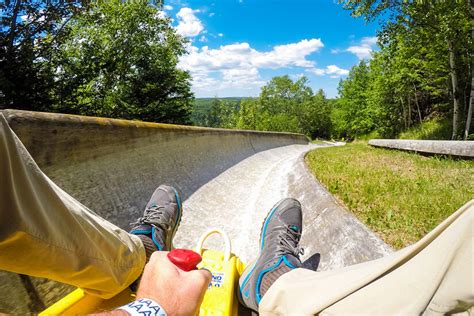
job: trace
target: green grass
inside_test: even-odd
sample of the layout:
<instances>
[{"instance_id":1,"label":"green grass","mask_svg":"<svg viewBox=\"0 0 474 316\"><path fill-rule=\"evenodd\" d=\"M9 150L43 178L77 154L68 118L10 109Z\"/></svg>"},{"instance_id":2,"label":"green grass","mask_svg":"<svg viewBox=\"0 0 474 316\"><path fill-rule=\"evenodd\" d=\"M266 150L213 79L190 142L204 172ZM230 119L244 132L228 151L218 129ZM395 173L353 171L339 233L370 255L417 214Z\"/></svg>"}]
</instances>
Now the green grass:
<instances>
[{"instance_id":1,"label":"green grass","mask_svg":"<svg viewBox=\"0 0 474 316\"><path fill-rule=\"evenodd\" d=\"M451 138L452 126L452 122L450 119L442 118L437 118L435 119L427 120L418 125L414 126L403 132L399 134L398 138L403 139L409 139L432 140L448 140Z\"/></svg>"},{"instance_id":2,"label":"green grass","mask_svg":"<svg viewBox=\"0 0 474 316\"><path fill-rule=\"evenodd\" d=\"M377 131L373 131L367 134L356 136L356 140L360 140L367 141L371 139L374 139L381 138L381 137Z\"/></svg>"},{"instance_id":3,"label":"green grass","mask_svg":"<svg viewBox=\"0 0 474 316\"><path fill-rule=\"evenodd\" d=\"M358 142L339 147L331 147L314 150L306 156L306 162L316 176L340 202L346 206L357 217L389 244L398 249L417 241L465 203L474 197L474 161L458 160L435 157L426 157L411 153L383 149L373 148L364 143Z\"/></svg>"}]
</instances>

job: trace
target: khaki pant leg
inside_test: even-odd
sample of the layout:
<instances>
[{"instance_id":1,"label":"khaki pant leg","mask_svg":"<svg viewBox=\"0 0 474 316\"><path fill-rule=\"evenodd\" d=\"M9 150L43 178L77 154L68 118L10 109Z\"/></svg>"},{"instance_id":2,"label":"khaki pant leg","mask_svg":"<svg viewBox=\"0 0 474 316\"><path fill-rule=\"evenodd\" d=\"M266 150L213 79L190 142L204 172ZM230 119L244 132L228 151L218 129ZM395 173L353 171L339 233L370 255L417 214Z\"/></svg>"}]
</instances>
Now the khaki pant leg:
<instances>
[{"instance_id":1,"label":"khaki pant leg","mask_svg":"<svg viewBox=\"0 0 474 316\"><path fill-rule=\"evenodd\" d=\"M133 282L141 273L145 264L145 251L139 238L126 232L100 217L73 198L52 182L39 168L18 138L10 128L2 113L0 111L0 269L18 273L47 278L79 287L92 294L107 298L116 294Z\"/></svg>"},{"instance_id":2,"label":"khaki pant leg","mask_svg":"<svg viewBox=\"0 0 474 316\"><path fill-rule=\"evenodd\" d=\"M417 314L436 315L454 312L473 311L474 299L474 260L473 240L474 236L474 200L471 200L418 242L386 257L379 259L331 271L318 272L302 269L296 269L280 277L270 288L263 298L259 308L261 314L307 315L319 313L325 315L413 315Z\"/></svg>"}]
</instances>

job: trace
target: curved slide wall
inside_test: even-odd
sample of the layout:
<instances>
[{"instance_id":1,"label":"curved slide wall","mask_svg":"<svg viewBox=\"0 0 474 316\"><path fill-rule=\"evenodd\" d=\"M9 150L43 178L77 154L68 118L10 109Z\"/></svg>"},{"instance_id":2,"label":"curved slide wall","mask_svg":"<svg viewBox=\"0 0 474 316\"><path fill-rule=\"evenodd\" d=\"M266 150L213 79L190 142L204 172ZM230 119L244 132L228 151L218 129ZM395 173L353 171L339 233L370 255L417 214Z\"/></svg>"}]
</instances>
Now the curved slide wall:
<instances>
[{"instance_id":1,"label":"curved slide wall","mask_svg":"<svg viewBox=\"0 0 474 316\"><path fill-rule=\"evenodd\" d=\"M474 141L461 141L457 140L453 141L443 140L410 140L388 139L373 139L368 142L369 145L376 147L383 147L393 149L416 152L424 154L437 155L447 155L474 159Z\"/></svg>"},{"instance_id":2,"label":"curved slide wall","mask_svg":"<svg viewBox=\"0 0 474 316\"><path fill-rule=\"evenodd\" d=\"M236 163L258 152L272 148L293 144L307 144L308 140L305 136L296 134L227 130L151 123L70 115L6 110L2 113L40 167L50 178L71 195L103 217L123 228L128 228L129 222L141 213L150 195L158 184L165 183L178 187L184 200L201 186Z\"/></svg>"}]
</instances>

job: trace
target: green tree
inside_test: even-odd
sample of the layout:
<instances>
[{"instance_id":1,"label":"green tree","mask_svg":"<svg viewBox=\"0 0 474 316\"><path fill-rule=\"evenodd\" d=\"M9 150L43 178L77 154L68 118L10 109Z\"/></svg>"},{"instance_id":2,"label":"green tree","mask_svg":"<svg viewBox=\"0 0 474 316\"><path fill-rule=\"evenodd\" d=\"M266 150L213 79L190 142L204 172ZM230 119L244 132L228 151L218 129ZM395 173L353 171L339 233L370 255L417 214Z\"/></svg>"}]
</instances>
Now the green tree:
<instances>
[{"instance_id":1,"label":"green tree","mask_svg":"<svg viewBox=\"0 0 474 316\"><path fill-rule=\"evenodd\" d=\"M236 122L236 127L240 129L244 129L257 130L257 125L259 121L260 117L261 107L260 103L258 99L252 99L248 99L242 100L241 105L240 103L240 108Z\"/></svg>"},{"instance_id":2,"label":"green tree","mask_svg":"<svg viewBox=\"0 0 474 316\"><path fill-rule=\"evenodd\" d=\"M238 102L233 102L223 101L222 103L221 101L220 120L220 126L218 127L227 128L235 128L237 124L238 116L238 114L240 110L240 103Z\"/></svg>"},{"instance_id":3,"label":"green tree","mask_svg":"<svg viewBox=\"0 0 474 316\"><path fill-rule=\"evenodd\" d=\"M277 131L286 132L303 133L313 138L329 136L330 130L330 107L325 97L324 92L320 89L315 96L308 84L307 78L303 77L295 81L291 80L288 76L273 77L261 90L259 98L243 100L240 106L239 112L234 112L236 128L269 131Z\"/></svg>"},{"instance_id":4,"label":"green tree","mask_svg":"<svg viewBox=\"0 0 474 316\"><path fill-rule=\"evenodd\" d=\"M29 110L50 110L52 102L50 92L51 88L54 84L54 70L50 66L51 59L57 46L67 34L65 30L65 25L85 8L89 1L34 1L16 0L14 1L0 1L0 8L1 15L0 24L0 108L13 108Z\"/></svg>"},{"instance_id":5,"label":"green tree","mask_svg":"<svg viewBox=\"0 0 474 316\"><path fill-rule=\"evenodd\" d=\"M469 65L470 65L471 73L471 88L470 95L468 103L468 109L465 128L464 133L464 140L467 140L469 137L471 126L473 112L474 96L474 65L473 58L472 54L470 55L471 59ZM474 43L474 6L471 0L470 11L471 34L471 39Z\"/></svg>"},{"instance_id":6,"label":"green tree","mask_svg":"<svg viewBox=\"0 0 474 316\"><path fill-rule=\"evenodd\" d=\"M208 114L208 117L207 122L209 127L220 127L221 123L221 117L222 103L217 97L215 98L214 98L211 104L210 110Z\"/></svg>"},{"instance_id":7,"label":"green tree","mask_svg":"<svg viewBox=\"0 0 474 316\"><path fill-rule=\"evenodd\" d=\"M327 138L330 136L331 128L331 108L322 89L320 89L315 95L305 100L301 105L301 109L298 119L301 132L307 135L313 139L317 137Z\"/></svg>"},{"instance_id":8,"label":"green tree","mask_svg":"<svg viewBox=\"0 0 474 316\"><path fill-rule=\"evenodd\" d=\"M370 80L370 69L366 61L362 60L359 64L353 67L350 71L347 79L341 80L338 89L340 97L338 101L338 114L335 118L345 120L345 125L338 122L333 123L337 127L343 127L346 131L337 131L338 135L346 134L347 137L353 137L371 132L375 127L375 120L376 108L369 106L368 99L368 95Z\"/></svg>"},{"instance_id":9,"label":"green tree","mask_svg":"<svg viewBox=\"0 0 474 316\"><path fill-rule=\"evenodd\" d=\"M354 16L362 16L367 20L381 19L382 28L378 35L381 52L374 57L385 61L374 61L379 64L384 64L383 68L375 67L380 73L370 75L379 85L383 81L391 84L389 88L384 88L382 94L372 93L373 98L369 95L368 100L369 108L376 102L385 102L396 111L398 106L401 110L405 127L409 127L414 122L419 122L435 113L451 112L453 125L451 138L456 139L460 137L463 120L469 121L469 97L472 87L472 73L470 72L473 48L470 12L471 7L469 1L410 2L399 0L342 0L344 7L352 11ZM369 84L366 91L374 91ZM383 108L382 104L377 104L379 109ZM393 124L398 124L400 120L395 120ZM450 104L450 109L445 107Z\"/></svg>"},{"instance_id":10,"label":"green tree","mask_svg":"<svg viewBox=\"0 0 474 316\"><path fill-rule=\"evenodd\" d=\"M177 68L178 58L185 53L185 39L178 35L170 23L170 19L162 16L157 7L150 6L146 0L125 2L117 0L94 3L90 9L67 25L69 35L68 39L58 47L59 52L54 59L55 68L55 88L53 92L57 105L55 109L59 111L83 114L174 123L189 123L191 106L193 95L190 89L190 74Z\"/></svg>"},{"instance_id":11,"label":"green tree","mask_svg":"<svg viewBox=\"0 0 474 316\"><path fill-rule=\"evenodd\" d=\"M221 128L235 128L237 124L237 120L239 109L239 102L226 101L219 99L216 96L212 101L210 107L208 111L205 115L205 120L206 125L203 126Z\"/></svg>"},{"instance_id":12,"label":"green tree","mask_svg":"<svg viewBox=\"0 0 474 316\"><path fill-rule=\"evenodd\" d=\"M294 82L287 76L273 77L268 84L263 87L259 98L264 116L260 121L262 130L267 130L293 132L301 132L300 123L300 117L303 111L302 107L305 102L309 102L312 96L312 92L311 88L307 86L308 81L306 77L302 77Z\"/></svg>"}]
</instances>

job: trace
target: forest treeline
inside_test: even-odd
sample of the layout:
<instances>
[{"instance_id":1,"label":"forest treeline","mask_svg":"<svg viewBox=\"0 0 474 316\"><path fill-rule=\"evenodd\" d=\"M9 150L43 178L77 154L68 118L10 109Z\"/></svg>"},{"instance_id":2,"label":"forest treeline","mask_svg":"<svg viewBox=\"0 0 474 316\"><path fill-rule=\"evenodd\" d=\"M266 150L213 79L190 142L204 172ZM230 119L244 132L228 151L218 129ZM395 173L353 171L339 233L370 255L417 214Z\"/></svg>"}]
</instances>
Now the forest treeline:
<instances>
[{"instance_id":1,"label":"forest treeline","mask_svg":"<svg viewBox=\"0 0 474 316\"><path fill-rule=\"evenodd\" d=\"M425 120L440 117L449 117L452 122L451 139L467 138L471 130L473 88L472 83L474 69L472 64L473 52L474 12L470 1L401 1L345 0L342 4L356 16L360 16L369 21L379 18L382 24L377 36L379 49L373 53L370 61L362 61L351 69L348 77L339 84L339 98L333 110L333 136L338 137L354 137L374 131L384 137L395 137L399 132Z\"/></svg>"},{"instance_id":2,"label":"forest treeline","mask_svg":"<svg viewBox=\"0 0 474 316\"><path fill-rule=\"evenodd\" d=\"M348 77L340 81L338 98L329 101L322 90L314 92L305 77L293 81L289 76L275 77L264 86L258 98L247 98L238 103L214 100L211 107L204 110L194 105L190 74L177 67L180 56L186 53L186 39L177 34L169 18L162 14L159 2L142 0L132 1L33 1L16 0L0 2L0 107L42 111L49 111L161 122L232 128L297 132L313 137L326 137L352 139L372 133L384 137L395 137L401 132L427 120L449 118L451 124L450 139L467 138L472 131L473 68L472 64L474 13L470 1L340 0L341 5L355 16L380 23L378 34L378 47L369 60L363 60L352 68Z\"/></svg>"},{"instance_id":3,"label":"forest treeline","mask_svg":"<svg viewBox=\"0 0 474 316\"><path fill-rule=\"evenodd\" d=\"M313 138L320 137L329 137L331 122L330 118L331 108L322 89L315 94L307 84L308 80L304 76L294 82L289 76L281 76L272 78L262 89L258 98L247 98L240 100L234 100L214 98L208 106L196 102L191 121L196 125L212 127L246 129L252 130L303 133Z\"/></svg>"}]
</instances>

